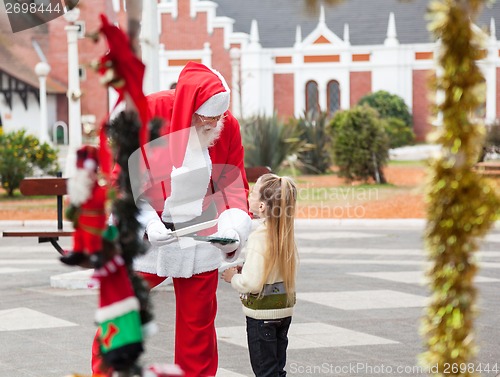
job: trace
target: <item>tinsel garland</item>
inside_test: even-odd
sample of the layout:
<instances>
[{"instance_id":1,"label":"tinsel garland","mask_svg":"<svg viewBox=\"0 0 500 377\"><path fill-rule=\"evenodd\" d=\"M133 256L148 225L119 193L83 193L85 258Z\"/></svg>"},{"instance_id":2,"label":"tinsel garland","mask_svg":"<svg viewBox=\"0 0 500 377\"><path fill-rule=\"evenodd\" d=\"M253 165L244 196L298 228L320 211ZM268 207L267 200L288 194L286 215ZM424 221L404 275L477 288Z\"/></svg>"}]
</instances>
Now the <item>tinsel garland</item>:
<instances>
[{"instance_id":1,"label":"tinsel garland","mask_svg":"<svg viewBox=\"0 0 500 377\"><path fill-rule=\"evenodd\" d=\"M489 180L478 175L473 169L479 154L484 133L484 124L474 117L475 112L484 101L484 79L477 64L483 52L481 32L472 24L486 0L432 0L429 7L430 24L429 28L440 43L439 63L443 73L436 78L436 89L444 92L444 101L437 106L443 117L443 125L437 140L442 146L443 154L431 163L427 199L427 224L425 241L431 266L427 272L432 292L422 323L422 332L425 339L426 350L421 356L421 364L437 372L433 376L471 376L478 375L473 367L477 349L474 337L473 321L476 315L476 290L473 283L478 267L474 255L481 237L485 235L494 222L499 200Z\"/></svg>"},{"instance_id":2,"label":"tinsel garland","mask_svg":"<svg viewBox=\"0 0 500 377\"><path fill-rule=\"evenodd\" d=\"M119 234L118 241L120 250L129 272L129 277L132 283L136 296L139 300L142 325L153 321L152 305L149 296L149 288L142 278L136 275L132 268L133 260L137 256L145 254L147 247L139 235L141 226L137 219L139 211L134 200L131 187L131 178L137 178L138 172L129 172L128 160L131 154L139 148L139 134L141 126L137 113L130 111L123 111L108 125L108 133L115 151L115 159L120 168L117 184L119 192L112 205L112 212L115 219Z\"/></svg>"}]
</instances>

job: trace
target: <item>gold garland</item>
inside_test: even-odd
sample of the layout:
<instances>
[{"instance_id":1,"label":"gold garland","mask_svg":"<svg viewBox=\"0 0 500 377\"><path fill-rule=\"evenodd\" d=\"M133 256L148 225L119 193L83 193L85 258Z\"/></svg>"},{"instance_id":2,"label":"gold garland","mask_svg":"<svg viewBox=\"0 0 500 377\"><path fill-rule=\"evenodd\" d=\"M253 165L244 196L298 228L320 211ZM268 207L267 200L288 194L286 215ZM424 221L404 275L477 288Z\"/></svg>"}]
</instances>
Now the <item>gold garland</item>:
<instances>
[{"instance_id":1,"label":"gold garland","mask_svg":"<svg viewBox=\"0 0 500 377\"><path fill-rule=\"evenodd\" d=\"M478 241L490 228L495 220L495 214L499 201L489 180L478 175L473 169L478 157L484 133L484 124L474 118L474 112L485 102L480 93L484 92L484 79L476 62L482 55L482 37L473 23L486 0L432 0L429 7L430 21L429 28L441 45L439 61L443 74L436 78L437 89L444 93L444 102L437 107L443 115L443 125L437 141L443 146L442 156L431 163L430 183L427 194L428 207L427 211L426 246L431 265L427 273L432 291L432 295L422 322L422 332L425 338L426 350L421 356L421 363L428 368L437 368L436 376L477 376L473 367L476 350L473 328L476 292L473 282L477 269L474 253L478 248Z\"/></svg>"}]
</instances>

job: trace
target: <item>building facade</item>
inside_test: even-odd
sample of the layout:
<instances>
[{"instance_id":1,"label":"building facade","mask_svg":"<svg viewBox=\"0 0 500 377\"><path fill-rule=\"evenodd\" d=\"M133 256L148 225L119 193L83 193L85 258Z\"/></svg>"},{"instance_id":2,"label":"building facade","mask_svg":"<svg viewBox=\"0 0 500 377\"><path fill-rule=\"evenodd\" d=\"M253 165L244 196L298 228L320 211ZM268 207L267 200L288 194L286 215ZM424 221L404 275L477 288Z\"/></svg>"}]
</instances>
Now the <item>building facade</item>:
<instances>
[{"instance_id":1,"label":"building facade","mask_svg":"<svg viewBox=\"0 0 500 377\"><path fill-rule=\"evenodd\" d=\"M424 140L434 124L439 125L439 118L431 119L431 106L441 95L430 90L429 79L440 73L437 69L438 43L433 42L426 29L425 11L429 0L414 0L408 3L395 0L347 0L335 6L317 9L317 13L308 13L301 1L277 0L258 0L251 2L240 0L158 0L144 3L142 52L147 68L144 88L146 93L173 87L183 66L189 61L201 62L218 70L223 74L232 90L232 111L239 119L258 114L272 115L275 111L280 118L301 117L306 112L327 111L331 113L353 107L365 95L382 89L403 98L413 115L414 130L419 140ZM36 77L28 80L26 72L33 69L39 60L34 53L23 53L32 47L26 42L36 36L51 68L48 79L49 97L49 133L53 134L54 127L68 122L68 103L75 95L66 95L68 79L68 50L66 38L67 21L62 17L48 23L45 29L29 30L11 35L12 39L24 41L25 49L11 48L5 53L0 39L0 64L0 70L31 85L30 110L24 109L21 95L10 95L14 107L9 108L4 83L0 100L0 116L5 131L27 126L36 135L37 114ZM100 12L123 25L125 20L123 0L86 0L80 2L80 17L77 23L81 29L81 37L78 41L82 123L97 125L108 113L115 97L99 83L99 78L89 67L91 61L102 55L106 49L104 41L94 42L82 36L98 29ZM500 45L496 39L495 22L500 16L500 3L484 10L477 23L485 37L484 54L479 63L485 78L484 98L486 103L483 114L489 124L500 115ZM11 54L18 65L5 62L5 54Z\"/></svg>"},{"instance_id":2,"label":"building facade","mask_svg":"<svg viewBox=\"0 0 500 377\"><path fill-rule=\"evenodd\" d=\"M103 1L81 1L80 10L80 17L74 24L79 28L77 45L78 49L78 59L79 93L68 93L68 34L66 28L70 23L63 16L37 27L13 33L10 27L6 13L0 10L0 115L3 131L8 132L22 129L42 139L40 127L40 83L35 71L36 64L43 61L49 64L50 71L47 77L47 93L48 137L54 143L67 144L69 134L68 125L69 121L68 106L71 101L79 99L81 110L81 123L93 125L107 114L108 106L108 96L106 88L99 84L98 75L90 69L90 62L103 54L107 50L104 41L95 42L85 37L86 33L97 31L100 25L99 14L110 12Z\"/></svg>"},{"instance_id":3,"label":"building facade","mask_svg":"<svg viewBox=\"0 0 500 377\"><path fill-rule=\"evenodd\" d=\"M365 95L380 90L384 90L402 97L413 115L415 133L418 140L424 140L434 124L439 125L439 119L431 119L431 105L440 95L429 91L429 80L436 75L438 44L433 42L421 42L403 43L398 39L397 20L394 11L379 16L385 19L385 35L379 44L352 44L350 40L350 23L342 23L342 35L335 34L327 23L325 12L335 12L335 8L321 9L315 27L306 34L302 32L301 25L296 25L293 35L295 41L289 46L277 46L267 47L260 42L259 19L251 20L249 33L235 31L235 20L229 17L217 15L220 7L240 7L241 2L198 1L164 0L158 4L160 42L159 59L159 75L161 88L169 88L174 84L183 65L191 59L215 67L227 78L233 90L232 103L232 112L242 118L257 114L271 114L275 111L282 118L303 116L305 112L322 110L332 113L340 109L350 109ZM499 44L496 38L494 16L500 10L492 8L488 34L484 31L485 41L484 58L479 62L485 78L486 87L484 92L486 103L484 114L488 123L494 122L500 113L499 98L497 86L500 65ZM425 14L418 14L413 17L421 17L423 22Z\"/></svg>"}]
</instances>

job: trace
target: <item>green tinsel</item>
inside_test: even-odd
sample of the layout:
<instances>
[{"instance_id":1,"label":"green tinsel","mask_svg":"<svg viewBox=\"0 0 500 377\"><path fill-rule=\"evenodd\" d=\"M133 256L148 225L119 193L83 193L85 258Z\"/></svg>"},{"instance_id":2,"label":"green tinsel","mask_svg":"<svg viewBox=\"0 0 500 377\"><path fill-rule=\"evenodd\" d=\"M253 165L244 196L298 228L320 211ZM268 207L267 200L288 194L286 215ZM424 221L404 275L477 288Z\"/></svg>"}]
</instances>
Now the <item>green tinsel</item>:
<instances>
[{"instance_id":1,"label":"green tinsel","mask_svg":"<svg viewBox=\"0 0 500 377\"><path fill-rule=\"evenodd\" d=\"M460 368L473 362L477 349L474 338L473 323L476 310L475 306L476 292L473 281L478 269L474 254L478 247L478 240L492 227L499 201L490 182L472 170L478 158L484 133L484 124L474 118L475 111L485 102L478 93L484 92L484 79L477 64L482 52L482 37L473 23L486 0L432 0L429 7L430 22L429 29L440 42L441 50L439 58L442 74L436 79L437 89L444 93L444 102L437 107L443 116L443 126L438 138L443 147L443 155L431 163L430 182L427 195L428 207L426 235L426 247L431 264L428 274L432 295L422 323L422 329L426 344L426 351L421 356L421 363L429 368L437 366L439 371L434 376L472 376L477 375L472 368Z\"/></svg>"}]
</instances>

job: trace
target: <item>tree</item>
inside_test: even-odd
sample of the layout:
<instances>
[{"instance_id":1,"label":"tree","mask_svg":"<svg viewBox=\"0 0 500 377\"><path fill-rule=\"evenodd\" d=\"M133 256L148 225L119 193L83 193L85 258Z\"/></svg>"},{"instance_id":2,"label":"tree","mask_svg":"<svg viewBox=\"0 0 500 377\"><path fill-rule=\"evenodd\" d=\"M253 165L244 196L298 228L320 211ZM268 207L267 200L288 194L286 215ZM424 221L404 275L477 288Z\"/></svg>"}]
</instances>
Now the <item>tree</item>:
<instances>
[{"instance_id":1,"label":"tree","mask_svg":"<svg viewBox=\"0 0 500 377\"><path fill-rule=\"evenodd\" d=\"M479 161L484 161L490 155L496 155L500 154L500 124L497 119L494 123L487 126L486 134L482 150L480 154Z\"/></svg>"},{"instance_id":2,"label":"tree","mask_svg":"<svg viewBox=\"0 0 500 377\"><path fill-rule=\"evenodd\" d=\"M411 128L406 125L401 119L392 117L388 117L390 118L382 119L384 124L384 128L387 134L389 141L389 148L396 148L407 145L413 144L415 139L415 135Z\"/></svg>"},{"instance_id":3,"label":"tree","mask_svg":"<svg viewBox=\"0 0 500 377\"><path fill-rule=\"evenodd\" d=\"M346 178L350 181L358 179L362 180L366 180L371 177L378 183L386 183L382 168L386 165L388 157L388 140L381 121L376 111L368 106L357 106L350 110L337 112L332 121L330 131L333 138L333 154L335 162L339 169L339 175Z\"/></svg>"},{"instance_id":4,"label":"tree","mask_svg":"<svg viewBox=\"0 0 500 377\"><path fill-rule=\"evenodd\" d=\"M380 117L385 120L384 125L389 138L390 148L395 148L413 143L415 136L412 129L412 116L409 111L408 107L402 98L397 95L385 91L381 90L367 95L361 98L358 103L360 105L367 105L378 111Z\"/></svg>"},{"instance_id":5,"label":"tree","mask_svg":"<svg viewBox=\"0 0 500 377\"><path fill-rule=\"evenodd\" d=\"M367 105L377 110L381 118L389 118L391 117L401 119L407 126L411 128L413 123L412 116L409 111L408 107L404 101L400 96L381 90L367 95L361 98L358 103L360 105Z\"/></svg>"},{"instance_id":6,"label":"tree","mask_svg":"<svg viewBox=\"0 0 500 377\"><path fill-rule=\"evenodd\" d=\"M25 130L0 135L0 145L2 145L0 152L0 174L2 186L7 192L8 196L13 196L14 190L18 188L22 179L40 171L47 174L55 174L59 168L57 162L57 151L51 148L47 143L41 144L37 138L31 135L26 134Z\"/></svg>"}]
</instances>

